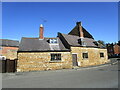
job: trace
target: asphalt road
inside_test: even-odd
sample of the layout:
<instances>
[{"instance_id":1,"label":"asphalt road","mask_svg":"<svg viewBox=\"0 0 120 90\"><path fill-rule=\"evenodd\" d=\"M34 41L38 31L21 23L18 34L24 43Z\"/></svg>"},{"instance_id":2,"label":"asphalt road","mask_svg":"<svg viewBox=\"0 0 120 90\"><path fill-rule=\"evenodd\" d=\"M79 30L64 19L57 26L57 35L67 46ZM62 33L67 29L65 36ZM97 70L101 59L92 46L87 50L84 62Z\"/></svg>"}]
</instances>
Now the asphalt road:
<instances>
[{"instance_id":1,"label":"asphalt road","mask_svg":"<svg viewBox=\"0 0 120 90\"><path fill-rule=\"evenodd\" d=\"M3 74L2 81L2 88L118 88L118 66L117 64L115 65L107 65L96 67L85 68L73 69L62 70L48 71L31 72L17 73L9 73Z\"/></svg>"}]
</instances>

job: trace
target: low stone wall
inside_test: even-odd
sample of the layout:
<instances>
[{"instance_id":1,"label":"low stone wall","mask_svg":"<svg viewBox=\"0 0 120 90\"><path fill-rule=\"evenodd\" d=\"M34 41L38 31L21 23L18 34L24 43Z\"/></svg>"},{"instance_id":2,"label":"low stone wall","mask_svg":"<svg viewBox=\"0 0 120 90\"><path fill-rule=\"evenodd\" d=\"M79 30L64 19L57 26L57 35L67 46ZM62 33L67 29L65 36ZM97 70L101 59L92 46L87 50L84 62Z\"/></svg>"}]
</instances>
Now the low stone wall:
<instances>
[{"instance_id":1,"label":"low stone wall","mask_svg":"<svg viewBox=\"0 0 120 90\"><path fill-rule=\"evenodd\" d=\"M86 47L88 48L84 47L71 47L71 51L72 53L76 53L77 55L77 60L79 64L79 66L83 67L87 66L96 65L103 64L107 62L108 62L108 60L107 49L94 48L90 48ZM87 59L83 59L82 53L88 53L88 58ZM104 57L101 58L100 55L100 53L104 53Z\"/></svg>"},{"instance_id":2,"label":"low stone wall","mask_svg":"<svg viewBox=\"0 0 120 90\"><path fill-rule=\"evenodd\" d=\"M17 68L17 72L32 71L47 70L52 70L61 69L72 68L72 59L71 54L70 52L19 52L18 55ZM53 54L53 53L57 54L55 53L60 53L61 55L61 59L63 60L59 61L51 61L51 53Z\"/></svg>"}]
</instances>

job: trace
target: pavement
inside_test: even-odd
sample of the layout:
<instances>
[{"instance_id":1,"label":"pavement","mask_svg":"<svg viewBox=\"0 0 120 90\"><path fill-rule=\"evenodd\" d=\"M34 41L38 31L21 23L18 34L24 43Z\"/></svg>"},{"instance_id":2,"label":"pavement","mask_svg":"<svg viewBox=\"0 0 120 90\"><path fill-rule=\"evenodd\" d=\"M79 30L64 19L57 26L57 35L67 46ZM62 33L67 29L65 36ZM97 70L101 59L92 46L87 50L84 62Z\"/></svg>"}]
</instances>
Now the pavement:
<instances>
[{"instance_id":1,"label":"pavement","mask_svg":"<svg viewBox=\"0 0 120 90\"><path fill-rule=\"evenodd\" d=\"M50 71L44 71L28 72L10 73L4 73L2 76L2 87L5 88L118 88L118 64L116 62L112 62L115 64L108 63L110 64L101 65L93 67L80 68L72 69L66 69Z\"/></svg>"}]
</instances>

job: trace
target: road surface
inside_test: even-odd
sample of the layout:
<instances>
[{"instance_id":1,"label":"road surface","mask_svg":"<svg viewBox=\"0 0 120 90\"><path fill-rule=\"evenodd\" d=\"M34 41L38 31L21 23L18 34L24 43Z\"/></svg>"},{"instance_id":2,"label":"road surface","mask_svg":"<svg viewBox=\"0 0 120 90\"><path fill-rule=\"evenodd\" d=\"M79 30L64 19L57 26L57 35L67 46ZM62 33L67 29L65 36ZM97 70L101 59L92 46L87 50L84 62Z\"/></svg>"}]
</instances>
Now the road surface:
<instances>
[{"instance_id":1,"label":"road surface","mask_svg":"<svg viewBox=\"0 0 120 90\"><path fill-rule=\"evenodd\" d=\"M67 69L63 70L47 71L32 72L16 73L4 73L2 79L2 88L118 88L118 65L107 65L109 64L101 66L95 67L84 68L74 69Z\"/></svg>"}]
</instances>

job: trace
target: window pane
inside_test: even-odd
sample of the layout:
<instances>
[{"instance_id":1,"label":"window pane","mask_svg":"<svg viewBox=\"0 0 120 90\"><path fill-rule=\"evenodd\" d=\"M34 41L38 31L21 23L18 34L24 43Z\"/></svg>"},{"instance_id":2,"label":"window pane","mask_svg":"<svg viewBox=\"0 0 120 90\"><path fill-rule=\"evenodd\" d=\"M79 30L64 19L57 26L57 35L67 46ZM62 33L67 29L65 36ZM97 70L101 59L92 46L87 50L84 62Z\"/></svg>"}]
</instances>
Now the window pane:
<instances>
[{"instance_id":1,"label":"window pane","mask_svg":"<svg viewBox=\"0 0 120 90\"><path fill-rule=\"evenodd\" d=\"M53 60L54 59L54 55L52 53L51 55L51 60Z\"/></svg>"},{"instance_id":2,"label":"window pane","mask_svg":"<svg viewBox=\"0 0 120 90\"><path fill-rule=\"evenodd\" d=\"M54 60L56 60L56 54L54 54Z\"/></svg>"},{"instance_id":3,"label":"window pane","mask_svg":"<svg viewBox=\"0 0 120 90\"><path fill-rule=\"evenodd\" d=\"M58 60L61 60L61 54L58 54Z\"/></svg>"},{"instance_id":4,"label":"window pane","mask_svg":"<svg viewBox=\"0 0 120 90\"><path fill-rule=\"evenodd\" d=\"M51 54L51 60L61 60L61 54Z\"/></svg>"},{"instance_id":5,"label":"window pane","mask_svg":"<svg viewBox=\"0 0 120 90\"><path fill-rule=\"evenodd\" d=\"M83 58L88 58L88 53L83 53Z\"/></svg>"},{"instance_id":6,"label":"window pane","mask_svg":"<svg viewBox=\"0 0 120 90\"><path fill-rule=\"evenodd\" d=\"M104 53L100 53L100 57L104 57Z\"/></svg>"},{"instance_id":7,"label":"window pane","mask_svg":"<svg viewBox=\"0 0 120 90\"><path fill-rule=\"evenodd\" d=\"M57 43L57 39L50 39L50 43Z\"/></svg>"},{"instance_id":8,"label":"window pane","mask_svg":"<svg viewBox=\"0 0 120 90\"><path fill-rule=\"evenodd\" d=\"M57 43L57 41L58 40L54 39L54 43Z\"/></svg>"},{"instance_id":9,"label":"window pane","mask_svg":"<svg viewBox=\"0 0 120 90\"><path fill-rule=\"evenodd\" d=\"M58 54L56 54L56 60L58 60Z\"/></svg>"}]
</instances>

